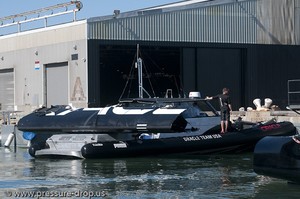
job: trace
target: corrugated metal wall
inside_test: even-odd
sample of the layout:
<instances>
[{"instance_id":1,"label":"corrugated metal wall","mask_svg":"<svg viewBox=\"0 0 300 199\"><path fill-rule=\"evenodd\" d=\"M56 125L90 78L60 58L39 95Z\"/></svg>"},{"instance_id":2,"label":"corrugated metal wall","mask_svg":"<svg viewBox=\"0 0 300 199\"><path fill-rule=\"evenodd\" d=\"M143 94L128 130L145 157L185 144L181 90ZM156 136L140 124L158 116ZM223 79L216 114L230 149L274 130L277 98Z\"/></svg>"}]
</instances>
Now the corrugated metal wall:
<instances>
[{"instance_id":1,"label":"corrugated metal wall","mask_svg":"<svg viewBox=\"0 0 300 199\"><path fill-rule=\"evenodd\" d=\"M125 14L112 18L96 18L88 20L88 39L122 40L164 41L195 42L234 43L261 44L300 44L300 33L299 23L300 11L299 0L222 0L218 1L212 1L194 4L196 7L183 8L179 8L171 10L166 10L160 9L156 10L132 12L131 14Z\"/></svg>"},{"instance_id":2,"label":"corrugated metal wall","mask_svg":"<svg viewBox=\"0 0 300 199\"><path fill-rule=\"evenodd\" d=\"M88 20L89 72L89 82L94 79L98 84L89 85L89 98L90 106L101 104L100 87L101 82L99 65L101 61L96 56L99 52L100 45L132 45L138 43L145 45L178 47L180 51L181 62L179 67L185 89L190 90L201 90L210 94L219 92L221 87L226 85L232 89L235 101L235 106L251 106L254 98L262 98L269 97L273 99L275 104L285 107L287 94L286 84L287 80L299 77L298 65L299 61L300 27L300 0L216 0L191 5L178 8L142 10L108 17L92 18ZM223 72L222 65L227 65L228 73ZM224 82L222 76L230 76ZM258 44L278 44L276 45L256 45ZM206 74L210 74L217 78L210 77Z\"/></svg>"},{"instance_id":3,"label":"corrugated metal wall","mask_svg":"<svg viewBox=\"0 0 300 199\"><path fill-rule=\"evenodd\" d=\"M164 12L153 14L147 14L139 16L120 18L114 18L110 20L96 21L90 20L88 28L89 39L127 40L168 41L197 42L215 42L238 43L256 43L256 21L252 19L256 14L256 1L242 1L244 2L228 3L221 5L216 5L205 7L200 7L191 9L168 12Z\"/></svg>"},{"instance_id":4,"label":"corrugated metal wall","mask_svg":"<svg viewBox=\"0 0 300 199\"><path fill-rule=\"evenodd\" d=\"M295 44L295 30L294 32L295 27L294 23L295 17L295 0L261 0L257 2L257 26L258 30L257 39L258 43L271 44Z\"/></svg>"},{"instance_id":5,"label":"corrugated metal wall","mask_svg":"<svg viewBox=\"0 0 300 199\"><path fill-rule=\"evenodd\" d=\"M300 44L300 0L295 0L295 22L294 20L295 28L295 42L296 44Z\"/></svg>"}]
</instances>

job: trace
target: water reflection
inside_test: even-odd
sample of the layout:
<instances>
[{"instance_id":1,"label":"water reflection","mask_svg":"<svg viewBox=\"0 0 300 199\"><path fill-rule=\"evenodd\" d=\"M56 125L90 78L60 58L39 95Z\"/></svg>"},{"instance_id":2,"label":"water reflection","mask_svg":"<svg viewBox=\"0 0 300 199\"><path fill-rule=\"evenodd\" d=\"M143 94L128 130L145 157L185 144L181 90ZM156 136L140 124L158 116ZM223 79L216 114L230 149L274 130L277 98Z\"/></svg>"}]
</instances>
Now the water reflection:
<instances>
[{"instance_id":1,"label":"water reflection","mask_svg":"<svg viewBox=\"0 0 300 199\"><path fill-rule=\"evenodd\" d=\"M212 156L184 157L178 158L141 158L135 159L105 160L101 161L95 160L83 160L83 166L85 169L84 175L87 179L92 180L104 189L116 195L120 192L125 193L138 191L140 195L146 194L155 197L160 196L165 193L183 196L197 197L201 193L204 197L206 193L217 196L226 194L226 190L230 190L231 195L231 188L235 186L234 193L236 190L236 185L242 180L255 180L256 175L252 171L250 158L245 158L241 163L232 163L231 156L222 157ZM243 176L240 175L247 170L250 174ZM239 189L244 188L238 184Z\"/></svg>"},{"instance_id":2,"label":"water reflection","mask_svg":"<svg viewBox=\"0 0 300 199\"><path fill-rule=\"evenodd\" d=\"M264 198L281 196L298 197L300 188L299 186L287 184L285 181L256 175L253 171L252 166L252 154L237 155L203 156L177 156L118 159L90 160L33 159L28 154L26 150L19 150L16 154L11 151L0 150L0 156L3 161L0 164L0 197L3 198L8 191L37 191L41 192L62 191L70 191L75 192L82 191L88 191L105 193L107 198Z\"/></svg>"}]
</instances>

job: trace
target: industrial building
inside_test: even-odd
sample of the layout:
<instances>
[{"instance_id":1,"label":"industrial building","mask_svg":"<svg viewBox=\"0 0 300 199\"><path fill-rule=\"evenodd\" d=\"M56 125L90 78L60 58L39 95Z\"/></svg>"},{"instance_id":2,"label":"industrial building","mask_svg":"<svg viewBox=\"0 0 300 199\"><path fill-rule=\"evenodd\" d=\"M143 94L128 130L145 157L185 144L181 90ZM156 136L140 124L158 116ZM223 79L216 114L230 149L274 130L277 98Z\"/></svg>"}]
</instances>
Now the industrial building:
<instances>
[{"instance_id":1,"label":"industrial building","mask_svg":"<svg viewBox=\"0 0 300 199\"><path fill-rule=\"evenodd\" d=\"M110 16L103 16L57 25L46 25L40 28L22 31L22 27L15 33L0 36L0 102L2 110L14 110L29 112L40 106L49 106L57 104L71 104L77 107L95 107L115 103L122 97L133 97L137 91L136 74L130 72L134 63L138 43L146 70L144 74L145 88L151 96L163 97L167 89L172 89L173 97L182 96L191 91L199 91L204 95L213 95L219 93L223 87L230 87L234 110L242 106L252 106L252 100L256 98L271 98L273 102L283 108L287 105L287 81L291 79L300 79L299 65L300 61L300 0L190 0L123 13L117 10ZM300 96L294 96L293 100L297 101ZM0 29L5 25L1 24Z\"/></svg>"}]
</instances>

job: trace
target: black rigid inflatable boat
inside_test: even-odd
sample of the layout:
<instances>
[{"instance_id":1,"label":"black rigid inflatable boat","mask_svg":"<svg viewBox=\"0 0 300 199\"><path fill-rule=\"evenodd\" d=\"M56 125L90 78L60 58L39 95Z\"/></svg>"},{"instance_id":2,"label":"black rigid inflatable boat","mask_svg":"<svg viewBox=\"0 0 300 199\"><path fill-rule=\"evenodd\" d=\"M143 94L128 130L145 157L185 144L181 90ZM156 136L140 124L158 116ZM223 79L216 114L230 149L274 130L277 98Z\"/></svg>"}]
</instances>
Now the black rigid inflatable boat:
<instances>
[{"instance_id":1,"label":"black rigid inflatable boat","mask_svg":"<svg viewBox=\"0 0 300 199\"><path fill-rule=\"evenodd\" d=\"M26 116L20 119L18 123L18 129L26 133L34 134L29 151L30 154L35 157L52 156L68 156L82 158L97 158L128 157L163 154L178 153L188 153L203 154L253 151L255 144L261 139L266 136L273 135L294 135L296 131L292 123L271 121L264 123L252 123L239 120L235 121L231 126L230 131L224 134L220 134L220 117L217 112L207 100L196 98L144 98L138 99L122 100L118 104L102 108L85 108L75 109L69 106L54 106L50 108L41 108Z\"/></svg>"},{"instance_id":2,"label":"black rigid inflatable boat","mask_svg":"<svg viewBox=\"0 0 300 199\"><path fill-rule=\"evenodd\" d=\"M29 149L29 154L35 157L52 156L68 156L82 158L101 158L139 156L164 154L175 153L192 153L203 154L248 151L253 149L257 141L266 136L271 135L291 135L295 134L295 127L289 122L278 122L272 121L265 123L251 123L238 120L233 124L229 132L220 135L220 117L218 113L210 103L204 99L200 99L200 93L196 92L191 93L191 98L143 98L144 92L150 97L149 93L143 88L143 63L139 53L139 45L137 45L137 60L135 66L138 70L138 84L139 98L133 99L121 100L118 104L102 108L82 108L76 109L69 106L55 106L48 108L41 108L26 116L20 119L18 123L18 129L31 136L31 145Z\"/></svg>"},{"instance_id":3,"label":"black rigid inflatable boat","mask_svg":"<svg viewBox=\"0 0 300 199\"><path fill-rule=\"evenodd\" d=\"M300 135L295 135L293 136L281 136L275 137L269 136L264 138L258 142L255 148L254 153L254 171L259 174L277 178L284 179L291 182L300 183Z\"/></svg>"},{"instance_id":4,"label":"black rigid inflatable boat","mask_svg":"<svg viewBox=\"0 0 300 199\"><path fill-rule=\"evenodd\" d=\"M254 152L254 162L253 160L254 171L259 174L277 178L300 184L300 135L298 131L295 135L289 136L268 136L262 139L256 144ZM287 109L293 111L297 114L300 115L299 111L288 106L287 105Z\"/></svg>"}]
</instances>

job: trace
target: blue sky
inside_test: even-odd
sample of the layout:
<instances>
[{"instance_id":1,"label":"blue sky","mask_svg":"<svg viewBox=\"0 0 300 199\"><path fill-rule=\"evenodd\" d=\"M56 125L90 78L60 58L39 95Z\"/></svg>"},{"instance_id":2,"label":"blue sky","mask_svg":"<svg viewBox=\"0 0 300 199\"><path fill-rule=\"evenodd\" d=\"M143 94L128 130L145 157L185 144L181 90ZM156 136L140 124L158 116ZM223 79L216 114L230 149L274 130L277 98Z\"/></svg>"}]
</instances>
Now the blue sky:
<instances>
[{"instance_id":1,"label":"blue sky","mask_svg":"<svg viewBox=\"0 0 300 199\"><path fill-rule=\"evenodd\" d=\"M86 19L93 17L101 16L112 15L114 10L119 10L122 12L130 11L145 8L177 2L180 2L184 0L80 0L83 4L83 8L77 14L77 20ZM8 0L0 6L0 19L5 17L22 13L39 9L57 5L57 4L68 3L72 0ZM48 26L69 22L73 20L73 15L71 14L61 16L49 18L48 21ZM44 20L40 20L32 22L24 23L20 26L21 31L24 31L44 27ZM18 25L0 28L0 35L4 35L18 32ZM3 25L10 24L14 21L11 20L4 20ZM36 14L28 17L28 19L36 18ZM25 20L22 18L16 18L15 21L21 20ZM59 10L55 10L52 12L57 13ZM42 16L46 16L43 12ZM0 24L2 23L0 20Z\"/></svg>"},{"instance_id":2,"label":"blue sky","mask_svg":"<svg viewBox=\"0 0 300 199\"><path fill-rule=\"evenodd\" d=\"M84 19L92 17L99 16L109 15L113 13L113 10L119 10L122 12L159 5L167 4L169 3L183 1L181 0L80 0L83 4L83 8L77 15L79 19ZM69 2L71 0L5 0L0 7L0 18L7 16L37 9L52 6L58 4Z\"/></svg>"}]
</instances>

